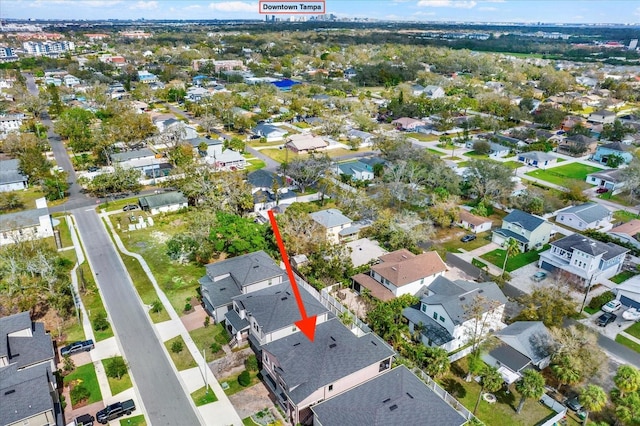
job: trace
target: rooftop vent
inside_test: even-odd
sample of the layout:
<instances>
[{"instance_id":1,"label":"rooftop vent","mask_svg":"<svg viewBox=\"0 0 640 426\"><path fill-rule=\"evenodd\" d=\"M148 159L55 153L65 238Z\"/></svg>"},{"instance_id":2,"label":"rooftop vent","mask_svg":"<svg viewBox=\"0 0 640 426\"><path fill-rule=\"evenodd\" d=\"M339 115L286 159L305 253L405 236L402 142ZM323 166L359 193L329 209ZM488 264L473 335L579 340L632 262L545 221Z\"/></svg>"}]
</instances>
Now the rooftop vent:
<instances>
[{"instance_id":1,"label":"rooftop vent","mask_svg":"<svg viewBox=\"0 0 640 426\"><path fill-rule=\"evenodd\" d=\"M393 411L397 409L399 407L395 404L393 405L392 405L389 407L390 411Z\"/></svg>"},{"instance_id":2,"label":"rooftop vent","mask_svg":"<svg viewBox=\"0 0 640 426\"><path fill-rule=\"evenodd\" d=\"M298 343L293 344L294 347L300 345L300 342L296 342Z\"/></svg>"},{"instance_id":3,"label":"rooftop vent","mask_svg":"<svg viewBox=\"0 0 640 426\"><path fill-rule=\"evenodd\" d=\"M465 299L464 295L463 297L462 295L459 299L460 301L464 301Z\"/></svg>"},{"instance_id":4,"label":"rooftop vent","mask_svg":"<svg viewBox=\"0 0 640 426\"><path fill-rule=\"evenodd\" d=\"M255 269L259 267L259 265L254 265L253 268Z\"/></svg>"},{"instance_id":5,"label":"rooftop vent","mask_svg":"<svg viewBox=\"0 0 640 426\"><path fill-rule=\"evenodd\" d=\"M376 345L375 341L372 340L371 343L375 346L377 346L377 343Z\"/></svg>"},{"instance_id":6,"label":"rooftop vent","mask_svg":"<svg viewBox=\"0 0 640 426\"><path fill-rule=\"evenodd\" d=\"M286 297L283 297L279 300L284 301L288 299L289 298L285 296Z\"/></svg>"},{"instance_id":7,"label":"rooftop vent","mask_svg":"<svg viewBox=\"0 0 640 426\"><path fill-rule=\"evenodd\" d=\"M401 257L405 259L407 259L407 256L404 254L402 254Z\"/></svg>"},{"instance_id":8,"label":"rooftop vent","mask_svg":"<svg viewBox=\"0 0 640 426\"><path fill-rule=\"evenodd\" d=\"M329 345L329 348L334 348L338 345L335 343L333 343Z\"/></svg>"},{"instance_id":9,"label":"rooftop vent","mask_svg":"<svg viewBox=\"0 0 640 426\"><path fill-rule=\"evenodd\" d=\"M12 390L9 390L5 392L4 391L4 395L8 395L14 393L15 393L15 389L10 389Z\"/></svg>"},{"instance_id":10,"label":"rooftop vent","mask_svg":"<svg viewBox=\"0 0 640 426\"><path fill-rule=\"evenodd\" d=\"M226 287L224 287L219 290L221 291L225 291L226 289Z\"/></svg>"},{"instance_id":11,"label":"rooftop vent","mask_svg":"<svg viewBox=\"0 0 640 426\"><path fill-rule=\"evenodd\" d=\"M478 289L480 290L477 292L482 293L485 291L483 289Z\"/></svg>"},{"instance_id":12,"label":"rooftop vent","mask_svg":"<svg viewBox=\"0 0 640 426\"><path fill-rule=\"evenodd\" d=\"M394 266L392 266L391 269L395 271L397 271L397 268Z\"/></svg>"},{"instance_id":13,"label":"rooftop vent","mask_svg":"<svg viewBox=\"0 0 640 426\"><path fill-rule=\"evenodd\" d=\"M330 339L335 342L337 340L332 336L330 336Z\"/></svg>"},{"instance_id":14,"label":"rooftop vent","mask_svg":"<svg viewBox=\"0 0 640 426\"><path fill-rule=\"evenodd\" d=\"M388 398L384 400L383 399L383 403L387 403L391 401L390 400L392 399Z\"/></svg>"},{"instance_id":15,"label":"rooftop vent","mask_svg":"<svg viewBox=\"0 0 640 426\"><path fill-rule=\"evenodd\" d=\"M406 394L409 398L414 399L414 398L410 393L406 392Z\"/></svg>"}]
</instances>

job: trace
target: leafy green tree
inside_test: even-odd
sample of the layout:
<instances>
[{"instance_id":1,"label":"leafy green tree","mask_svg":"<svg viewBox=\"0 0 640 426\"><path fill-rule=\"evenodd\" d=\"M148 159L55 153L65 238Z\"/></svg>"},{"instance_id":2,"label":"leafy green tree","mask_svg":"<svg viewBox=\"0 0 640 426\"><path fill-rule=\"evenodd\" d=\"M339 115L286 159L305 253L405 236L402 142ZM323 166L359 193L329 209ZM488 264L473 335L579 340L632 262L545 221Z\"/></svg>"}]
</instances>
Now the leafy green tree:
<instances>
[{"instance_id":1,"label":"leafy green tree","mask_svg":"<svg viewBox=\"0 0 640 426\"><path fill-rule=\"evenodd\" d=\"M244 370L238 377L238 382L242 387L246 387L251 383L251 379L250 374L247 370Z\"/></svg>"},{"instance_id":2,"label":"leafy green tree","mask_svg":"<svg viewBox=\"0 0 640 426\"><path fill-rule=\"evenodd\" d=\"M632 392L615 400L616 407L615 412L616 416L623 425L627 426L636 426L640 424L640 392Z\"/></svg>"},{"instance_id":3,"label":"leafy green tree","mask_svg":"<svg viewBox=\"0 0 640 426\"><path fill-rule=\"evenodd\" d=\"M490 153L491 149L489 142L481 140L479 140L473 143L473 150L478 154L484 155L488 155Z\"/></svg>"},{"instance_id":4,"label":"leafy green tree","mask_svg":"<svg viewBox=\"0 0 640 426\"><path fill-rule=\"evenodd\" d=\"M542 105L544 106L539 107L536 114L534 116L534 122L542 125L546 128L550 129L557 128L562 122L566 116L566 113L561 110L557 109L552 106Z\"/></svg>"},{"instance_id":5,"label":"leafy green tree","mask_svg":"<svg viewBox=\"0 0 640 426\"><path fill-rule=\"evenodd\" d=\"M287 163L282 163L281 170L283 174L290 177L299 187L301 192L305 192L307 188L317 183L325 172L329 169L331 162L330 158L326 155L316 155L312 154L307 158L297 158Z\"/></svg>"},{"instance_id":6,"label":"leafy green tree","mask_svg":"<svg viewBox=\"0 0 640 426\"><path fill-rule=\"evenodd\" d=\"M478 398L474 407L473 414L475 414L477 410L483 394L485 391L492 392L496 392L501 389L504 383L504 379L495 367L485 365L481 372L481 388L479 393Z\"/></svg>"},{"instance_id":7,"label":"leafy green tree","mask_svg":"<svg viewBox=\"0 0 640 426\"><path fill-rule=\"evenodd\" d=\"M211 241L214 254L218 255L225 253L231 257L249 253L261 250L269 250L273 248L267 238L268 229L266 225L257 224L252 219L240 217L233 214L222 212L217 212L215 225L213 226L209 235L209 240Z\"/></svg>"},{"instance_id":8,"label":"leafy green tree","mask_svg":"<svg viewBox=\"0 0 640 426\"><path fill-rule=\"evenodd\" d=\"M612 154L607 157L607 161L606 165L612 168L616 168L625 163L625 158L620 155L616 154Z\"/></svg>"},{"instance_id":9,"label":"leafy green tree","mask_svg":"<svg viewBox=\"0 0 640 426\"><path fill-rule=\"evenodd\" d=\"M607 400L607 394L600 386L589 384L579 392L579 401L587 411L586 415L583 421L583 425L588 425L588 417L590 412L599 412L606 406Z\"/></svg>"},{"instance_id":10,"label":"leafy green tree","mask_svg":"<svg viewBox=\"0 0 640 426\"><path fill-rule=\"evenodd\" d=\"M628 365L621 365L618 369L613 379L616 386L619 391L620 398L624 398L625 394L636 392L640 387L640 371L636 368L632 366Z\"/></svg>"},{"instance_id":11,"label":"leafy green tree","mask_svg":"<svg viewBox=\"0 0 640 426\"><path fill-rule=\"evenodd\" d=\"M141 177L140 171L136 169L126 169L116 166L113 172L108 174L101 174L94 177L88 184L88 190L95 195L100 196L105 196L110 194L126 192L139 192L142 187L139 181Z\"/></svg>"},{"instance_id":12,"label":"leafy green tree","mask_svg":"<svg viewBox=\"0 0 640 426\"><path fill-rule=\"evenodd\" d=\"M4 193L0 194L0 210L12 210L24 207L24 203L20 195L15 192Z\"/></svg>"},{"instance_id":13,"label":"leafy green tree","mask_svg":"<svg viewBox=\"0 0 640 426\"><path fill-rule=\"evenodd\" d=\"M35 184L40 182L40 180L47 177L51 165L40 148L34 145L32 145L25 148L19 155L19 168L28 178L28 182L31 184Z\"/></svg>"},{"instance_id":14,"label":"leafy green tree","mask_svg":"<svg viewBox=\"0 0 640 426\"><path fill-rule=\"evenodd\" d=\"M53 84L49 84L46 91L49 101L49 113L52 117L56 117L60 115L64 108L61 101L58 88Z\"/></svg>"},{"instance_id":15,"label":"leafy green tree","mask_svg":"<svg viewBox=\"0 0 640 426\"><path fill-rule=\"evenodd\" d=\"M120 379L128 372L128 368L124 358L120 356L115 357L111 358L104 363L105 371L106 375L111 378Z\"/></svg>"},{"instance_id":16,"label":"leafy green tree","mask_svg":"<svg viewBox=\"0 0 640 426\"><path fill-rule=\"evenodd\" d=\"M520 302L523 304L524 308L518 316L518 320L531 321L543 321L546 326L559 326L565 318L575 315L577 310L577 304L568 292L558 286L550 286L537 288L529 295L526 295L520 298Z\"/></svg>"},{"instance_id":17,"label":"leafy green tree","mask_svg":"<svg viewBox=\"0 0 640 426\"><path fill-rule=\"evenodd\" d=\"M559 383L558 390L560 390L563 385L572 385L580 382L583 377L581 371L578 370L580 364L567 355L559 356L551 365L550 368L554 376Z\"/></svg>"},{"instance_id":18,"label":"leafy green tree","mask_svg":"<svg viewBox=\"0 0 640 426\"><path fill-rule=\"evenodd\" d=\"M508 198L516 184L512 181L513 171L508 167L501 163L492 160L474 159L469 161L468 167L465 173L469 194L478 198L486 200L490 202L503 200Z\"/></svg>"},{"instance_id":19,"label":"leafy green tree","mask_svg":"<svg viewBox=\"0 0 640 426\"><path fill-rule=\"evenodd\" d=\"M521 379L516 384L516 390L522 395L516 411L519 414L524 406L526 399L532 398L537 400L544 394L545 388L545 380L541 373L530 369L524 371Z\"/></svg>"},{"instance_id":20,"label":"leafy green tree","mask_svg":"<svg viewBox=\"0 0 640 426\"><path fill-rule=\"evenodd\" d=\"M394 344L398 344L404 341L403 337L403 333L407 327L406 320L402 314L402 310L407 307L418 303L419 301L416 297L409 295L404 295L387 302L380 302L376 304L374 308L367 313L367 322L376 333L386 341Z\"/></svg>"},{"instance_id":21,"label":"leafy green tree","mask_svg":"<svg viewBox=\"0 0 640 426\"><path fill-rule=\"evenodd\" d=\"M422 367L429 376L436 378L441 377L449 371L450 367L450 363L447 351L439 347L426 347L425 345L424 356L422 363Z\"/></svg>"},{"instance_id":22,"label":"leafy green tree","mask_svg":"<svg viewBox=\"0 0 640 426\"><path fill-rule=\"evenodd\" d=\"M75 107L68 109L61 113L54 125L54 130L64 138L68 139L69 145L74 151L78 152L89 151L93 148L92 139L91 123L94 118L94 114L83 108Z\"/></svg>"},{"instance_id":23,"label":"leafy green tree","mask_svg":"<svg viewBox=\"0 0 640 426\"><path fill-rule=\"evenodd\" d=\"M635 129L632 127L623 125L619 119L617 119L611 124L604 124L600 137L601 140L620 141L628 134L634 133Z\"/></svg>"}]
</instances>

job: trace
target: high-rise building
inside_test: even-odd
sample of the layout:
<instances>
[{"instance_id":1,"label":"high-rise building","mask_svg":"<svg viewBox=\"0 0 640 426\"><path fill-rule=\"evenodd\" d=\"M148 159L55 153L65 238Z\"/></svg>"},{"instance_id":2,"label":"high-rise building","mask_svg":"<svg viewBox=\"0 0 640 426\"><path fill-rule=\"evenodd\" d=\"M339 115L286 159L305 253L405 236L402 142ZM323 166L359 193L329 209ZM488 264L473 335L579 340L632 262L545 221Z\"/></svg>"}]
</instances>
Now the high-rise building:
<instances>
[{"instance_id":1,"label":"high-rise building","mask_svg":"<svg viewBox=\"0 0 640 426\"><path fill-rule=\"evenodd\" d=\"M638 44L638 39L632 39L629 44L628 49L631 50L635 50L637 48Z\"/></svg>"}]
</instances>

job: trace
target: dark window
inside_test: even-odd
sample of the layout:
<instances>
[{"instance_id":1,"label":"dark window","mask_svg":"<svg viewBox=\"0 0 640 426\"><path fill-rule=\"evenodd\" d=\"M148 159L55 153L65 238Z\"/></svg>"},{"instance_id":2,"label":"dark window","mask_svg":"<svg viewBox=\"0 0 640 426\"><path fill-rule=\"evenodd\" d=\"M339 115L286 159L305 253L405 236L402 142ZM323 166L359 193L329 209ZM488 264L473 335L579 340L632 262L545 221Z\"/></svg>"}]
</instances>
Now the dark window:
<instances>
[{"instance_id":1,"label":"dark window","mask_svg":"<svg viewBox=\"0 0 640 426\"><path fill-rule=\"evenodd\" d=\"M332 391L333 389L333 384L331 384L330 386L329 384L328 391Z\"/></svg>"}]
</instances>

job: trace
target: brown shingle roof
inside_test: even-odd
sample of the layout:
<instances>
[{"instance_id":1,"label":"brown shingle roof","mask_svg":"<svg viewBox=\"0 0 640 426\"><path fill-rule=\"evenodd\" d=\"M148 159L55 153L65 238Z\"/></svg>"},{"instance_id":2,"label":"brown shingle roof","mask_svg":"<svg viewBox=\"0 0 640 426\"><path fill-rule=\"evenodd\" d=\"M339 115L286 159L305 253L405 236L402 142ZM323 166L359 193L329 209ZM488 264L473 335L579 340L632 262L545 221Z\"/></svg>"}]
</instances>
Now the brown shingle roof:
<instances>
[{"instance_id":1,"label":"brown shingle roof","mask_svg":"<svg viewBox=\"0 0 640 426\"><path fill-rule=\"evenodd\" d=\"M459 217L461 222L466 222L475 226L479 226L487 222L491 222L491 220L487 218L478 216L472 214L466 210L460 209Z\"/></svg>"},{"instance_id":2,"label":"brown shingle roof","mask_svg":"<svg viewBox=\"0 0 640 426\"><path fill-rule=\"evenodd\" d=\"M397 287L405 285L426 277L442 272L446 271L446 266L436 251L431 251L413 257L403 258L399 261L384 261L378 265L374 265L371 269L390 282ZM382 257L391 259L394 252Z\"/></svg>"},{"instance_id":3,"label":"brown shingle roof","mask_svg":"<svg viewBox=\"0 0 640 426\"><path fill-rule=\"evenodd\" d=\"M410 258L416 257L415 254L406 249L400 249L395 251L388 253L379 257L379 260L386 263L391 262L401 262Z\"/></svg>"},{"instance_id":4,"label":"brown shingle roof","mask_svg":"<svg viewBox=\"0 0 640 426\"><path fill-rule=\"evenodd\" d=\"M387 301L391 300L395 298L394 294L388 289L367 274L362 273L356 275L352 277L353 281L357 283L362 287L366 288L370 291L372 296L382 301Z\"/></svg>"},{"instance_id":5,"label":"brown shingle roof","mask_svg":"<svg viewBox=\"0 0 640 426\"><path fill-rule=\"evenodd\" d=\"M618 226L610 230L609 232L612 232L626 234L632 236L636 235L636 234L640 233L640 219L633 219L633 220Z\"/></svg>"}]
</instances>

